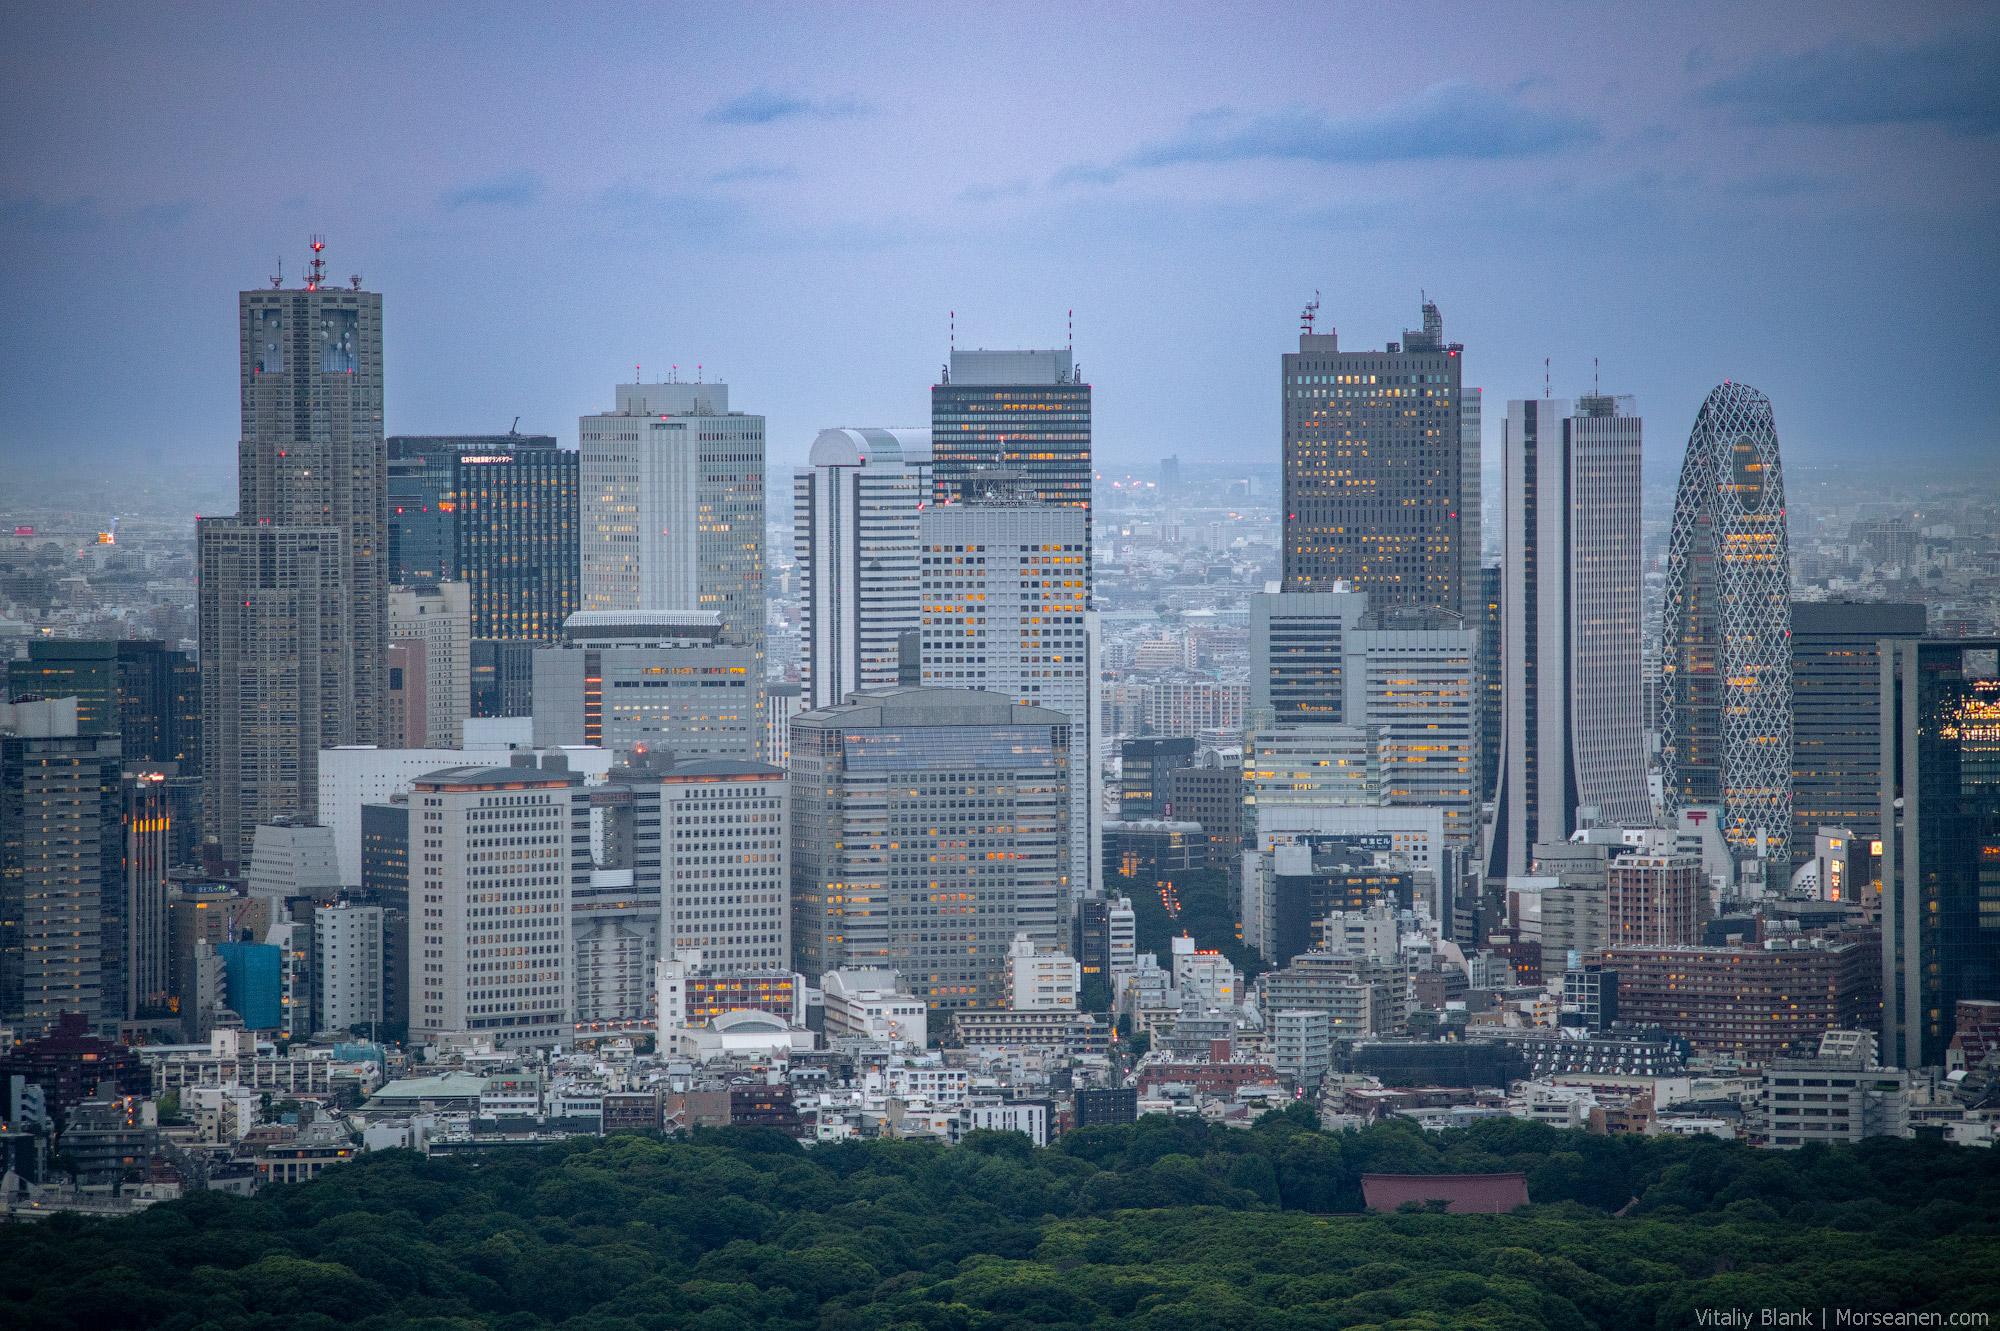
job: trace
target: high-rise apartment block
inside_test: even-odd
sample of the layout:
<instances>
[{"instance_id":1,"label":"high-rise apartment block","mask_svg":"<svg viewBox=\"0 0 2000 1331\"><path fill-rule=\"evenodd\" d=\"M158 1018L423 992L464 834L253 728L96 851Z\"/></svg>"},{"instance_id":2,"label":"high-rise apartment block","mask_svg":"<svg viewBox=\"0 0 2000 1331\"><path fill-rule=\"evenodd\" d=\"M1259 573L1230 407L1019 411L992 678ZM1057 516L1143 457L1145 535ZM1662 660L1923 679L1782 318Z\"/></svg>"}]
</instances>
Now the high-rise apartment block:
<instances>
[{"instance_id":1,"label":"high-rise apartment block","mask_svg":"<svg viewBox=\"0 0 2000 1331\"><path fill-rule=\"evenodd\" d=\"M1700 941L1701 909L1705 888L1699 855L1638 852L1612 858L1605 868L1606 896L1605 932L1611 946L1690 946Z\"/></svg>"},{"instance_id":2,"label":"high-rise apartment block","mask_svg":"<svg viewBox=\"0 0 2000 1331\"><path fill-rule=\"evenodd\" d=\"M1792 823L1792 673L1790 575L1779 448L1769 400L1747 385L1726 383L1712 390L1698 414L1681 470L1671 528L1663 618L1662 751L1668 807L1720 806L1724 835L1743 853L1779 863L1788 862Z\"/></svg>"},{"instance_id":3,"label":"high-rise apartment block","mask_svg":"<svg viewBox=\"0 0 2000 1331\"><path fill-rule=\"evenodd\" d=\"M124 982L121 965L126 935L122 763L117 734L80 734L74 699L0 704L0 1022L33 1039L53 1031L62 1013L82 1014L92 1031L114 1039L123 1010ZM107 938L112 984L106 987Z\"/></svg>"},{"instance_id":4,"label":"high-rise apartment block","mask_svg":"<svg viewBox=\"0 0 2000 1331\"><path fill-rule=\"evenodd\" d=\"M410 1038L420 1043L475 1034L489 1036L497 1047L548 1046L571 1039L572 986L570 944L572 882L591 880L589 795L558 757L546 766L471 767L441 770L416 779L411 795L411 937L409 1017Z\"/></svg>"},{"instance_id":5,"label":"high-rise apartment block","mask_svg":"<svg viewBox=\"0 0 2000 1331\"><path fill-rule=\"evenodd\" d=\"M1583 821L1636 825L1651 821L1652 809L1646 778L1641 616L1640 485L1641 421L1612 396L1589 396L1572 405L1559 399L1511 401L1506 424L1501 655L1502 710L1496 808L1487 866L1489 876L1521 876L1537 842L1563 840Z\"/></svg>"},{"instance_id":6,"label":"high-rise apartment block","mask_svg":"<svg viewBox=\"0 0 2000 1331\"><path fill-rule=\"evenodd\" d=\"M1380 607L1413 604L1437 606L1471 615L1476 609L1479 544L1476 488L1468 495L1465 477L1478 474L1477 436L1466 434L1461 413L1462 345L1444 342L1441 314L1433 303L1423 304L1423 328L1378 352L1341 352L1336 332L1301 332L1298 353L1282 357L1284 512L1283 580L1286 592L1330 591L1341 580Z\"/></svg>"},{"instance_id":7,"label":"high-rise apartment block","mask_svg":"<svg viewBox=\"0 0 2000 1331\"><path fill-rule=\"evenodd\" d=\"M809 465L794 476L795 545L803 615L804 670L807 708L838 705L849 692L890 687L898 683L900 638L919 626L921 597L917 549L919 513L931 500L931 450L929 429L823 429L813 444Z\"/></svg>"},{"instance_id":8,"label":"high-rise apartment block","mask_svg":"<svg viewBox=\"0 0 2000 1331\"><path fill-rule=\"evenodd\" d=\"M415 641L423 643L424 695L423 743L413 747L462 748L471 694L471 617L469 587L460 581L392 588L388 598L390 642ZM406 719L405 733L415 730Z\"/></svg>"},{"instance_id":9,"label":"high-rise apartment block","mask_svg":"<svg viewBox=\"0 0 2000 1331\"><path fill-rule=\"evenodd\" d=\"M1814 858L1816 832L1823 827L1840 827L1867 843L1879 839L1882 775L1881 663L1879 645L1883 639L1911 640L1924 636L1927 610L1922 603L1794 601L1791 608L1793 800L1791 851L1794 865Z\"/></svg>"},{"instance_id":10,"label":"high-rise apartment block","mask_svg":"<svg viewBox=\"0 0 2000 1331\"><path fill-rule=\"evenodd\" d=\"M1073 785L1068 821L1073 891L1085 891L1096 864L1101 785L1096 624L1090 601L1087 511L1075 506L1047 504L1022 498L1023 490L989 475L973 498L927 508L921 516L919 536L921 579L921 676L924 687L986 690L1066 714L1071 719L1068 772Z\"/></svg>"},{"instance_id":11,"label":"high-rise apartment block","mask_svg":"<svg viewBox=\"0 0 2000 1331\"><path fill-rule=\"evenodd\" d=\"M730 411L725 384L619 384L615 411L580 419L582 606L588 612L706 612L719 615L723 640L750 649L751 713L759 711L764 664L765 418Z\"/></svg>"},{"instance_id":12,"label":"high-rise apartment block","mask_svg":"<svg viewBox=\"0 0 2000 1331\"><path fill-rule=\"evenodd\" d=\"M918 687L858 695L840 707L801 713L792 722L792 904L795 968L810 976L841 969L877 968L897 971L909 988L937 1008L1002 1007L1006 999L1007 949L1018 930L1040 943L1061 944L1069 939L1072 873L1069 830L1071 718L1065 713L972 689Z\"/></svg>"},{"instance_id":13,"label":"high-rise apartment block","mask_svg":"<svg viewBox=\"0 0 2000 1331\"><path fill-rule=\"evenodd\" d=\"M393 436L387 439L389 560L392 580L399 584L456 581L468 584L473 638L553 641L567 616L580 608L580 500L579 453L558 448L553 436L510 434L475 436Z\"/></svg>"},{"instance_id":14,"label":"high-rise apartment block","mask_svg":"<svg viewBox=\"0 0 2000 1331\"><path fill-rule=\"evenodd\" d=\"M1941 1066L1953 1035L1960 1001L2000 996L2000 739L2000 638L1942 640L1886 640L1881 664L1882 786L1877 806L1882 850L1882 1062L1908 1068Z\"/></svg>"},{"instance_id":15,"label":"high-rise apartment block","mask_svg":"<svg viewBox=\"0 0 2000 1331\"><path fill-rule=\"evenodd\" d=\"M317 752L332 745L373 742L381 721L387 592L382 301L379 294L324 284L316 244L312 275L304 288L245 291L239 294L241 429L238 512L232 517L201 518L197 526L205 827L220 840L224 862L243 862L256 824L316 807Z\"/></svg>"},{"instance_id":16,"label":"high-rise apartment block","mask_svg":"<svg viewBox=\"0 0 2000 1331\"><path fill-rule=\"evenodd\" d=\"M1880 1000L1872 948L1852 942L1782 940L1771 948L1685 946L1608 948L1602 964L1618 973L1617 1010L1622 1021L1659 1026L1690 1041L1698 1053L1731 1057L1750 1064L1765 1064L1802 1042L1817 1040L1825 1031L1862 1027Z\"/></svg>"}]
</instances>

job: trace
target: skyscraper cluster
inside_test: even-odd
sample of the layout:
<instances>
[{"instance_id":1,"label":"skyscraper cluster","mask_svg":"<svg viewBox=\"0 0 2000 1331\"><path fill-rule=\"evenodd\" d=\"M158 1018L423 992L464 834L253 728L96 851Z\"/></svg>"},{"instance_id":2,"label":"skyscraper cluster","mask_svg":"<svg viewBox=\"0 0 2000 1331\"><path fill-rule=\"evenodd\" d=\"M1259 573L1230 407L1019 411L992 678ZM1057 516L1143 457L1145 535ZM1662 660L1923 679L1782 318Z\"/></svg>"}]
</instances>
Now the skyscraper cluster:
<instances>
[{"instance_id":1,"label":"skyscraper cluster","mask_svg":"<svg viewBox=\"0 0 2000 1331\"><path fill-rule=\"evenodd\" d=\"M923 424L822 428L791 479L790 564L770 558L767 424L716 382L616 383L610 410L580 414L575 451L539 434L384 435L384 300L314 271L306 286L240 292L238 512L198 521L199 662L152 643L38 642L11 666L0 724L0 1020L41 1035L75 1012L107 1039L265 1028L299 1040L388 1026L418 1043L529 1047L653 1037L687 1051L793 1028L809 992L856 1031L914 999L974 1032L1067 1031L1087 989L1198 1053L1248 1027L1284 1032L1293 1069L1326 1069L1332 1039L1399 1034L1409 996L1457 950L1465 983L1536 1015L1536 985L1587 1024L1616 1021L1619 957L1645 978L1671 974L1675 950L1750 948L1788 930L1879 950L1882 1054L1911 1065L1944 1059L1960 1004L2000 998L1987 860L2000 855L1986 754L2000 672L1991 642L1930 638L1922 605L1795 602L1780 453L1771 402L1733 381L1707 395L1686 445L1664 544L1643 524L1643 422L1632 399L1598 391L1495 403L1499 489L1480 490L1484 398L1435 301L1381 350L1343 346L1313 304L1279 366L1281 539L1229 620L1234 661L1189 632L1108 646L1101 599L1122 554L1095 503L1093 395L1070 350L951 350ZM1184 930L1206 909L1234 915L1224 936L1143 954L1126 939L1144 891ZM1139 662L1168 675L1143 708L1107 692L1107 676ZM798 603L795 644L766 615L775 596ZM1200 485L1173 455L1158 468L1163 493ZM1497 550L1482 549L1481 507L1494 510Z\"/></svg>"}]
</instances>

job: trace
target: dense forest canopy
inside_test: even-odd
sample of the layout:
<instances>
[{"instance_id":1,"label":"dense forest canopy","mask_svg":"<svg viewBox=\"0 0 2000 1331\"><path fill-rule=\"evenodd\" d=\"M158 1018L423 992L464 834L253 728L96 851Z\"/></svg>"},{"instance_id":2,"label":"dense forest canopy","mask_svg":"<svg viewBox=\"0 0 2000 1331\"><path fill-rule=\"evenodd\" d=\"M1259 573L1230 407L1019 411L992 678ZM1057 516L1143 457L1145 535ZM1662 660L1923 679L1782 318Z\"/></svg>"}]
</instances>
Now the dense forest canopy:
<instances>
[{"instance_id":1,"label":"dense forest canopy","mask_svg":"<svg viewBox=\"0 0 2000 1331\"><path fill-rule=\"evenodd\" d=\"M387 1151L248 1200L205 1192L111 1223L65 1216L0 1232L0 1325L37 1331L106 1328L500 1331L745 1331L1000 1331L1076 1327L1203 1331L1242 1328L1691 1328L1700 1309L1786 1307L2000 1312L2000 1152L1892 1139L1779 1154L1712 1139L1595 1137L1507 1119L1435 1135L1398 1121L1353 1134L1323 1134L1296 1108L1241 1131L1160 1117L1073 1132L1043 1151L1018 1134L975 1132L957 1146L886 1139L807 1148L766 1128L702 1130L690 1141L623 1135L492 1155L480 1162ZM1355 1215L1362 1172L1480 1172L1525 1170L1534 1204L1508 1216Z\"/></svg>"}]
</instances>

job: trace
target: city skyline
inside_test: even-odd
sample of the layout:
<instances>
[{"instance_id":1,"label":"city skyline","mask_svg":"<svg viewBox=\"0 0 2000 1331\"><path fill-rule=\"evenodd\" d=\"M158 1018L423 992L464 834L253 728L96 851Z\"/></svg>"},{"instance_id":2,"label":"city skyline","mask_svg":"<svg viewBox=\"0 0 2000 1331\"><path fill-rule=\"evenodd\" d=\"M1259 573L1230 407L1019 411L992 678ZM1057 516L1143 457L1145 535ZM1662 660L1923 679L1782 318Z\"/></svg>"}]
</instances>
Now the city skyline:
<instances>
[{"instance_id":1,"label":"city skyline","mask_svg":"<svg viewBox=\"0 0 2000 1331\"><path fill-rule=\"evenodd\" d=\"M604 377L723 374L770 415L773 466L799 465L819 429L862 420L921 420L922 394L956 347L1072 346L1098 393L1095 453L1107 469L1175 452L1190 462L1266 454L1279 417L1262 375L1317 287L1324 320L1362 346L1394 339L1420 289L1449 311L1481 386L1508 399L1535 391L1545 357L1560 390L1580 395L1593 358L1658 421L1690 418L1710 383L1746 378L1789 405L1790 455L1801 465L1860 457L1886 439L1920 454L1969 456L1990 443L2000 392L1989 375L1994 268L1980 250L1996 211L1991 15L1940 5L1902 12L1687 9L1631 20L1461 15L1411 44L1392 14L1335 8L1297 18L1282 40L1246 33L1235 16L1189 8L1130 43L1121 13L1080 16L1050 62L1039 25L1004 15L968 20L965 43L893 9L857 16L793 15L777 36L679 18L673 36L705 56L635 115L608 94L563 98L568 79L523 76L588 60L609 87L651 77L647 21L590 14L525 46L515 24L368 23L365 10L303 20L257 15L218 25L143 14L114 25L56 12L23 17L6 104L16 125L0 231L19 261L0 277L0 345L16 375L0 399L0 461L77 453L216 460L228 449L228 363L207 338L215 291L260 285L281 253L296 276L307 232L326 232L336 278L355 272L394 300L388 432L500 431L513 416L574 446L572 418L598 408ZM249 99L277 76L262 53L314 46L347 51L362 79L353 120L310 164L198 90L246 67ZM131 389L155 409L143 439L76 403L92 399L86 338L166 347L134 362ZM1312 49L1335 33L1362 57L1337 95L1312 78ZM1922 375L1934 391L1898 408L1852 387L1879 375ZM831 331L842 355L796 358L797 324ZM130 256L157 297L133 303L117 255ZM1583 313L1565 292L1617 290ZM157 61L193 77L129 78Z\"/></svg>"}]
</instances>

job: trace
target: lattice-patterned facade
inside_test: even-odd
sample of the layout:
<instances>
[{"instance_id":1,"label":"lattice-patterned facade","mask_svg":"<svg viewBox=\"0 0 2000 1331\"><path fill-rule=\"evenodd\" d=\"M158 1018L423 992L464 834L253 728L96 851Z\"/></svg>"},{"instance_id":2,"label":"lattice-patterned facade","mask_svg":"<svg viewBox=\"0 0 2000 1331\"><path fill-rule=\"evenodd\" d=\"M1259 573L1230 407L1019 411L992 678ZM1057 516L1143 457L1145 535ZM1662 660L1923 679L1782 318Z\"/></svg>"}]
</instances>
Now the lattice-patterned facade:
<instances>
[{"instance_id":1,"label":"lattice-patterned facade","mask_svg":"<svg viewBox=\"0 0 2000 1331\"><path fill-rule=\"evenodd\" d=\"M1785 859L1791 815L1791 684L1789 570L1782 474L1770 403L1761 393L1742 384L1724 383L1708 396L1693 428L1681 473L1670 540L1662 635L1662 728L1667 800L1670 806L1721 805L1725 834L1734 845L1751 846L1763 831L1771 858Z\"/></svg>"}]
</instances>

